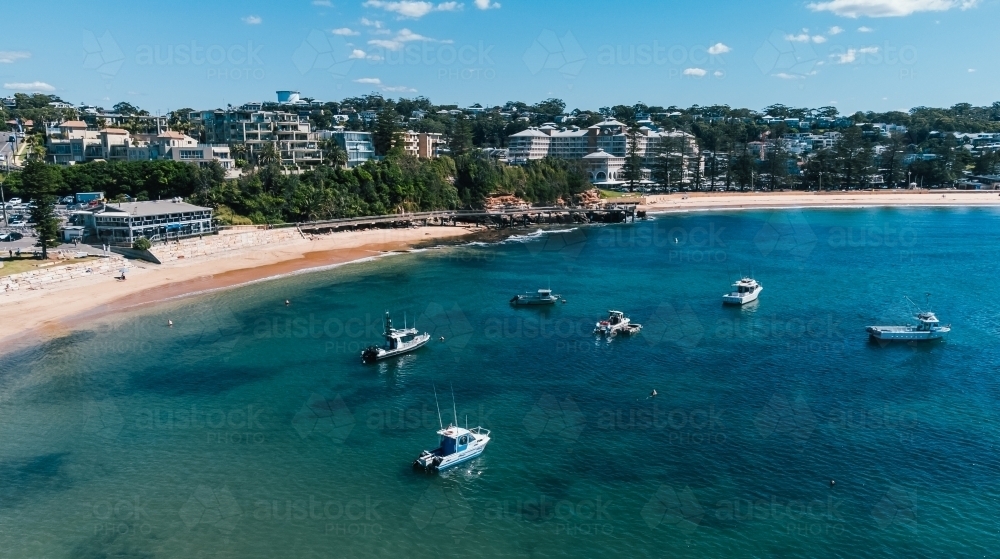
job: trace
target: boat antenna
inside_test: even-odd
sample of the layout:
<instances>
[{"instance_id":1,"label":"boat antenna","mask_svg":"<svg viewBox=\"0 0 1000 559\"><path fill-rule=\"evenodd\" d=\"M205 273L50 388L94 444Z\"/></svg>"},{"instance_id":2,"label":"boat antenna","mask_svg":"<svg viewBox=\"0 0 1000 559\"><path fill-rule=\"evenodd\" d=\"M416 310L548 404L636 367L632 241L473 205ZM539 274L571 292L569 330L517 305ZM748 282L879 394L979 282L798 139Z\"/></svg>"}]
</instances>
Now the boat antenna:
<instances>
[{"instance_id":1,"label":"boat antenna","mask_svg":"<svg viewBox=\"0 0 1000 559\"><path fill-rule=\"evenodd\" d=\"M921 308L912 301L908 296L904 296L904 297L918 312L922 312Z\"/></svg>"},{"instance_id":2,"label":"boat antenna","mask_svg":"<svg viewBox=\"0 0 1000 559\"><path fill-rule=\"evenodd\" d=\"M439 419L439 426L442 431L443 429L443 422L441 416L440 408L437 395L436 392L436 386L432 385L434 388L435 401L436 403Z\"/></svg>"},{"instance_id":3,"label":"boat antenna","mask_svg":"<svg viewBox=\"0 0 1000 559\"><path fill-rule=\"evenodd\" d=\"M453 384L451 384L451 390L453 402L453 416L455 419L456 427L457 425L457 408L455 404L454 392L453 388Z\"/></svg>"}]
</instances>

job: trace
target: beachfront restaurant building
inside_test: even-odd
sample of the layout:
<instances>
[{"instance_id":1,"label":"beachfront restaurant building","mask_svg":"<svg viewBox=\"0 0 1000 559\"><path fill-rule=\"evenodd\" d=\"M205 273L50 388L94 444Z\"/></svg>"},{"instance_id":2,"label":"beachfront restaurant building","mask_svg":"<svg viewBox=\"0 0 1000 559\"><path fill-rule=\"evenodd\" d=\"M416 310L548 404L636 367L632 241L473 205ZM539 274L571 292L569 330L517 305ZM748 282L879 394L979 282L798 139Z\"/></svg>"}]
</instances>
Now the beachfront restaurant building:
<instances>
[{"instance_id":1,"label":"beachfront restaurant building","mask_svg":"<svg viewBox=\"0 0 1000 559\"><path fill-rule=\"evenodd\" d=\"M215 231L212 220L212 209L198 206L174 199L167 200L121 203L109 203L85 213L84 226L89 236L95 237L101 242L110 244L131 243L142 236L152 241L161 241L211 233Z\"/></svg>"}]
</instances>

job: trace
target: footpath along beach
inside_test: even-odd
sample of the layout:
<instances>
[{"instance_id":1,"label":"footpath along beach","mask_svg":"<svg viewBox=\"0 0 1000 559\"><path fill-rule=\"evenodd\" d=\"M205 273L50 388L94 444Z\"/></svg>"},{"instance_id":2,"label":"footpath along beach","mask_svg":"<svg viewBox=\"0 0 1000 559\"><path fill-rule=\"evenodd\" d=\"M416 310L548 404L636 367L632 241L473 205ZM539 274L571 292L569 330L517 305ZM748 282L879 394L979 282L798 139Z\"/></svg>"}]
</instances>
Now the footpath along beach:
<instances>
[{"instance_id":1,"label":"footpath along beach","mask_svg":"<svg viewBox=\"0 0 1000 559\"><path fill-rule=\"evenodd\" d=\"M337 233L309 238L286 236L267 244L166 261L162 265L132 259L126 281L118 281L110 274L92 274L35 288L0 292L0 305L6 306L6 315L18 318L0 322L0 352L15 350L67 332L78 321L143 305L207 291L232 287L298 272L348 263L437 242L453 241L477 233L475 228L451 227L426 227L405 229L380 229ZM746 209L791 208L925 207L1000 206L1000 193L983 191L877 191L873 192L787 193L684 193L646 197L639 208L650 212L727 211Z\"/></svg>"}]
</instances>

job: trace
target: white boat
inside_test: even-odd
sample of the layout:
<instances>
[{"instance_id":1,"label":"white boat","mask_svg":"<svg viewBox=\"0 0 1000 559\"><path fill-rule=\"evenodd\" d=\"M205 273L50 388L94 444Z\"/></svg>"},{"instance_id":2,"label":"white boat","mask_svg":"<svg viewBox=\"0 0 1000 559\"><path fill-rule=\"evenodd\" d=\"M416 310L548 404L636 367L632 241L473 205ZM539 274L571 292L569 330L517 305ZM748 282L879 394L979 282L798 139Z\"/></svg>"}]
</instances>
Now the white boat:
<instances>
[{"instance_id":1,"label":"white boat","mask_svg":"<svg viewBox=\"0 0 1000 559\"><path fill-rule=\"evenodd\" d=\"M440 429L437 433L440 437L440 445L432 450L424 450L413 463L413 467L431 471L441 471L476 458L483 453L490 440L490 431L481 427L476 427L471 429L458 427L451 423L448 428L444 428L438 404L439 423ZM435 388L435 399L437 404L437 397ZM454 410L454 393L453 395L453 412Z\"/></svg>"},{"instance_id":2,"label":"white boat","mask_svg":"<svg viewBox=\"0 0 1000 559\"><path fill-rule=\"evenodd\" d=\"M914 325L892 326L870 326L866 328L872 339L890 341L917 341L942 339L951 329L950 325L942 326L933 312L919 312L916 316L918 323Z\"/></svg>"},{"instance_id":3,"label":"white boat","mask_svg":"<svg viewBox=\"0 0 1000 559\"><path fill-rule=\"evenodd\" d=\"M743 278L733 284L733 291L723 295L723 304L743 305L757 300L763 288L757 281L751 278Z\"/></svg>"},{"instance_id":4,"label":"white boat","mask_svg":"<svg viewBox=\"0 0 1000 559\"><path fill-rule=\"evenodd\" d=\"M393 329L390 314L386 312L384 324L384 331L385 343L383 347L371 346L362 351L362 360L366 363L371 363L411 352L427 344L430 339L430 333L421 333L415 328L406 328L404 323L404 329Z\"/></svg>"},{"instance_id":5,"label":"white boat","mask_svg":"<svg viewBox=\"0 0 1000 559\"><path fill-rule=\"evenodd\" d=\"M611 338L621 334L629 335L636 334L641 330L642 326L638 324L633 324L629 318L625 317L623 312L610 309L608 318L597 323L593 333Z\"/></svg>"},{"instance_id":6,"label":"white boat","mask_svg":"<svg viewBox=\"0 0 1000 559\"><path fill-rule=\"evenodd\" d=\"M510 300L510 304L514 306L536 306L553 305L561 299L560 295L553 294L551 289L540 289L534 294L529 293L521 295L516 295Z\"/></svg>"}]
</instances>

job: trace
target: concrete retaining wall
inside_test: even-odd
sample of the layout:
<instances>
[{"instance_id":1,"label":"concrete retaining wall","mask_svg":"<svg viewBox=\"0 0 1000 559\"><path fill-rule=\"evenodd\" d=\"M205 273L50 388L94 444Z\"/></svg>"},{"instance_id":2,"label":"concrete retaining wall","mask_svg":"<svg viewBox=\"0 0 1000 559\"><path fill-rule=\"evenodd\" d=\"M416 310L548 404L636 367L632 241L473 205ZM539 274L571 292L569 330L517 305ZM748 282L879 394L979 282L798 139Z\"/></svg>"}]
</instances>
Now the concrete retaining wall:
<instances>
[{"instance_id":1,"label":"concrete retaining wall","mask_svg":"<svg viewBox=\"0 0 1000 559\"><path fill-rule=\"evenodd\" d=\"M122 268L131 268L132 266L128 261L118 255L98 260L74 264L56 264L27 272L0 277L0 289L4 292L16 291L24 289L36 289L46 285L94 275L117 276Z\"/></svg>"},{"instance_id":2,"label":"concrete retaining wall","mask_svg":"<svg viewBox=\"0 0 1000 559\"><path fill-rule=\"evenodd\" d=\"M209 236L198 239L193 238L165 244L156 244L148 251L161 263L182 259L186 259L211 255L253 247L270 245L304 238L296 228L284 228L268 230L232 230L222 232L218 235Z\"/></svg>"}]
</instances>

